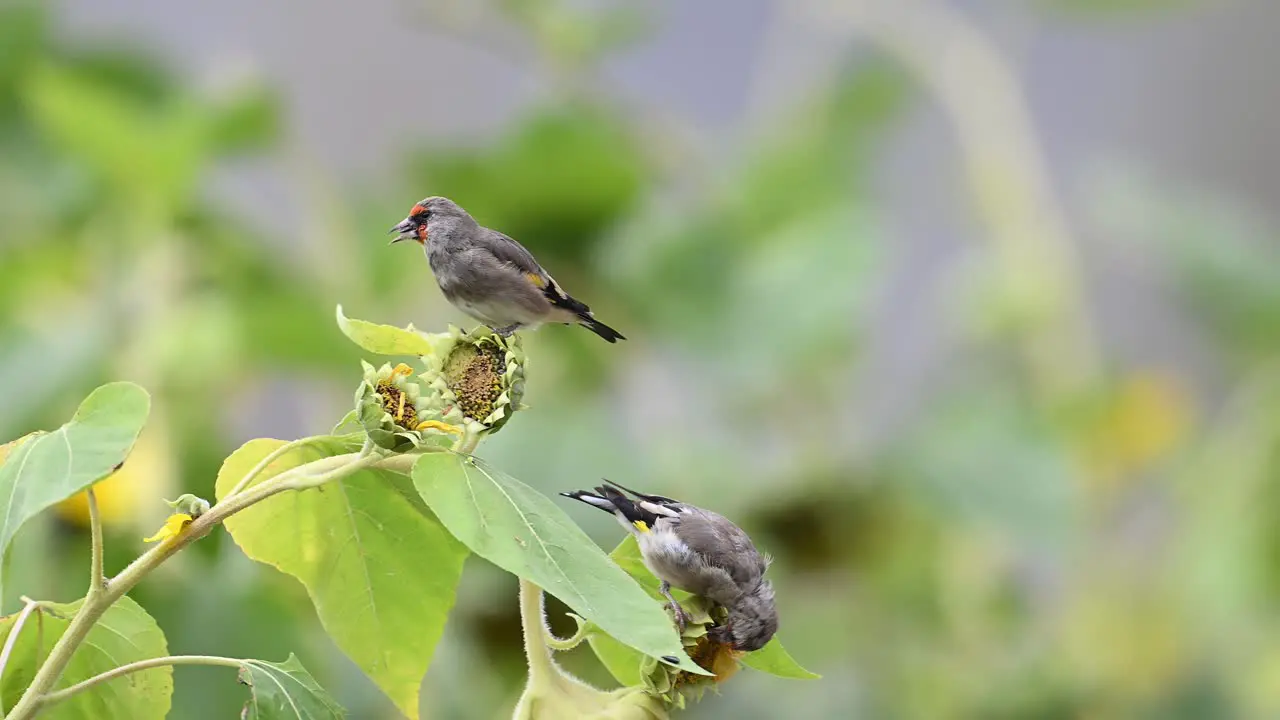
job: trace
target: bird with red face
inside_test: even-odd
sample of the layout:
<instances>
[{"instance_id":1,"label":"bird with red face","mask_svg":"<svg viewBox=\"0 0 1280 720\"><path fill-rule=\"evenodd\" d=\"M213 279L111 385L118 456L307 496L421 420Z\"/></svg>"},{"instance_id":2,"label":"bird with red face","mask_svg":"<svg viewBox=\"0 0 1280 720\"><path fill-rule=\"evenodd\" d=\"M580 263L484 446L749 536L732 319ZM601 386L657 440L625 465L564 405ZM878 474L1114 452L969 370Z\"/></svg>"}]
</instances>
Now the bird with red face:
<instances>
[{"instance_id":1,"label":"bird with red face","mask_svg":"<svg viewBox=\"0 0 1280 720\"><path fill-rule=\"evenodd\" d=\"M525 247L507 235L480 225L461 207L446 197L429 197L414 205L406 218L390 230L396 235L392 243L411 239L422 245L440 289L447 300L460 310L506 336L525 328L534 328L544 323L580 324L611 343L625 338L622 334L596 319L587 305L567 294Z\"/></svg>"}]
</instances>

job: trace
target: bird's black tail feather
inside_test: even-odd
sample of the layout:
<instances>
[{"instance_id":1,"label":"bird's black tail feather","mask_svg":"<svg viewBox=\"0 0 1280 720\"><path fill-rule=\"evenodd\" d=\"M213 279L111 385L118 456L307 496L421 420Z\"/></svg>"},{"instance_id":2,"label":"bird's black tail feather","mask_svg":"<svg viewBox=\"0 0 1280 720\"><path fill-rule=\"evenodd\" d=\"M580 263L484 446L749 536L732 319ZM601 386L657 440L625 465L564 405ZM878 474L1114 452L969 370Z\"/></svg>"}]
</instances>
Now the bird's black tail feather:
<instances>
[{"instance_id":1,"label":"bird's black tail feather","mask_svg":"<svg viewBox=\"0 0 1280 720\"><path fill-rule=\"evenodd\" d=\"M558 494L568 498L574 499L610 513L614 513L617 509L615 505L608 499L591 491L581 490L576 491L562 492Z\"/></svg>"},{"instance_id":2,"label":"bird's black tail feather","mask_svg":"<svg viewBox=\"0 0 1280 720\"><path fill-rule=\"evenodd\" d=\"M582 325L611 343L626 339L621 333L594 318L589 307L585 304L568 295L552 279L543 290L544 295L554 307L560 308L576 315Z\"/></svg>"},{"instance_id":3,"label":"bird's black tail feather","mask_svg":"<svg viewBox=\"0 0 1280 720\"><path fill-rule=\"evenodd\" d=\"M610 513L619 513L630 523L644 522L646 526L651 528L658 519L658 515L640 506L628 497L612 487L602 485L597 487L592 491L576 491L559 493L563 496L575 499Z\"/></svg>"},{"instance_id":4,"label":"bird's black tail feather","mask_svg":"<svg viewBox=\"0 0 1280 720\"><path fill-rule=\"evenodd\" d=\"M615 343L619 340L624 340L627 338L611 327L597 320L589 314L579 315L581 324L610 343Z\"/></svg>"},{"instance_id":5,"label":"bird's black tail feather","mask_svg":"<svg viewBox=\"0 0 1280 720\"><path fill-rule=\"evenodd\" d=\"M622 485L613 480L604 479L605 483L643 500L663 505L673 505L678 504L678 501L664 496L642 493Z\"/></svg>"}]
</instances>

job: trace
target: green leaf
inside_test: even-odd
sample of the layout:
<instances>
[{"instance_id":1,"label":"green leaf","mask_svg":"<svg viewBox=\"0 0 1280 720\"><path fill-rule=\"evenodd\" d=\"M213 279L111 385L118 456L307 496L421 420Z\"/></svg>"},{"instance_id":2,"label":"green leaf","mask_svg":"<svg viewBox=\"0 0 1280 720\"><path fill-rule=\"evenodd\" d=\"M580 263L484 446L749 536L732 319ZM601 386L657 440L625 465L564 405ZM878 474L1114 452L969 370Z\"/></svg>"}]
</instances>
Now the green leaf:
<instances>
[{"instance_id":1,"label":"green leaf","mask_svg":"<svg viewBox=\"0 0 1280 720\"><path fill-rule=\"evenodd\" d=\"M340 305L336 308L336 317L338 326L346 336L366 351L382 355L404 355L419 356L432 354L432 347L430 342L410 325L407 329L346 318Z\"/></svg>"},{"instance_id":2,"label":"green leaf","mask_svg":"<svg viewBox=\"0 0 1280 720\"><path fill-rule=\"evenodd\" d=\"M165 636L150 615L128 597L123 597L109 608L89 632L84 642L75 652L54 689L63 689L124 664L168 654ZM103 718L128 718L132 720L163 720L169 711L173 686L171 668L166 666L141 671L103 683L43 710L40 720L99 720ZM44 603L23 624L0 683L0 695L6 708L13 707L31 681L38 666L66 630L83 601L68 604ZM16 613L0 620L0 643L6 642L17 617Z\"/></svg>"},{"instance_id":3,"label":"green leaf","mask_svg":"<svg viewBox=\"0 0 1280 720\"><path fill-rule=\"evenodd\" d=\"M357 410L352 409L333 427L332 434L337 435L341 434L345 430L349 431L362 432L363 430Z\"/></svg>"},{"instance_id":4,"label":"green leaf","mask_svg":"<svg viewBox=\"0 0 1280 720\"><path fill-rule=\"evenodd\" d=\"M435 453L421 457L414 466L413 479L419 493L449 530L477 554L504 569L530 581L564 601L573 610L620 641L653 657L674 656L682 669L699 674L707 674L686 655L670 619L557 505L525 484L470 457L449 453Z\"/></svg>"},{"instance_id":5,"label":"green leaf","mask_svg":"<svg viewBox=\"0 0 1280 720\"><path fill-rule=\"evenodd\" d=\"M799 665L788 653L776 636L762 648L756 651L747 653L740 658L740 662L748 667L780 677L792 679L820 679L821 675L813 673Z\"/></svg>"},{"instance_id":6,"label":"green leaf","mask_svg":"<svg viewBox=\"0 0 1280 720\"><path fill-rule=\"evenodd\" d=\"M588 635L587 640L596 656L615 679L621 684L628 687L642 684L645 680L640 666L644 655L613 638L602 631L594 631ZM642 588L655 600L662 604L667 602L659 591L657 581L644 565L634 536L628 534L609 556L621 568L639 582ZM682 601L690 595L676 588L671 588L673 596Z\"/></svg>"},{"instance_id":7,"label":"green leaf","mask_svg":"<svg viewBox=\"0 0 1280 720\"><path fill-rule=\"evenodd\" d=\"M602 632L594 632L588 635L587 640L594 653L614 678L624 687L642 686L645 678L640 670L644 655Z\"/></svg>"},{"instance_id":8,"label":"green leaf","mask_svg":"<svg viewBox=\"0 0 1280 720\"><path fill-rule=\"evenodd\" d=\"M246 660L240 672L240 681L251 688L252 697L246 705L243 720L340 720L345 717L345 712L312 677L293 654L288 658L284 663L274 663L258 660Z\"/></svg>"},{"instance_id":9,"label":"green leaf","mask_svg":"<svg viewBox=\"0 0 1280 720\"><path fill-rule=\"evenodd\" d=\"M143 389L131 383L112 383L98 388L85 399L71 420L56 431L32 437L12 448L0 467L0 562L21 525L39 512L95 483L108 475L125 460L145 422L149 411L149 397Z\"/></svg>"},{"instance_id":10,"label":"green leaf","mask_svg":"<svg viewBox=\"0 0 1280 720\"><path fill-rule=\"evenodd\" d=\"M780 677L792 679L817 679L822 677L805 669L792 658L775 636L764 648L742 655L739 662L748 667ZM657 589L659 581L644 564L636 541L633 535L628 534L610 555L615 562L649 591L654 598L665 601ZM623 662L623 658L605 643L599 643L606 650L603 654L597 647L596 637L591 637L592 648L605 666L621 681L621 677L613 670L613 665ZM673 587L672 593L680 602L690 595Z\"/></svg>"},{"instance_id":11,"label":"green leaf","mask_svg":"<svg viewBox=\"0 0 1280 720\"><path fill-rule=\"evenodd\" d=\"M29 439L44 434L40 431L37 431L0 445L0 465L2 465L9 454L22 443Z\"/></svg>"},{"instance_id":12,"label":"green leaf","mask_svg":"<svg viewBox=\"0 0 1280 720\"><path fill-rule=\"evenodd\" d=\"M278 494L227 519L225 525L245 554L297 578L306 587L322 624L335 643L411 718L417 718L419 687L452 606L467 551L441 525L420 500L405 475L385 470L365 469L341 480L314 489ZM288 453L264 470L258 482L308 462L357 450L360 444L348 438L329 438ZM260 438L245 444L225 461L216 483L219 499L255 464L284 442Z\"/></svg>"}]
</instances>

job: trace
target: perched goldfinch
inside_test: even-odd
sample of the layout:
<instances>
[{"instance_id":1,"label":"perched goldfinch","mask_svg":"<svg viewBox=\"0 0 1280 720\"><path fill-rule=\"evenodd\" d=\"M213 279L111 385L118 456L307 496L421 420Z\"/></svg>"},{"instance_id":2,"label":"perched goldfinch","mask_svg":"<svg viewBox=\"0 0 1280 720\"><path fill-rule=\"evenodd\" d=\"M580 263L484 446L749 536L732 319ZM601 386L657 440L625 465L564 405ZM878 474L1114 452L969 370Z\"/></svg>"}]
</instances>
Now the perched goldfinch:
<instances>
[{"instance_id":1,"label":"perched goldfinch","mask_svg":"<svg viewBox=\"0 0 1280 720\"><path fill-rule=\"evenodd\" d=\"M528 250L507 235L480 225L461 207L445 197L429 197L414 205L406 218L390 230L398 236L391 243L412 239L423 246L438 285L447 300L462 311L488 325L501 335L508 335L522 328L532 328L547 322L582 325L611 343L624 338L619 332L595 319L588 306L565 293Z\"/></svg>"},{"instance_id":2,"label":"perched goldfinch","mask_svg":"<svg viewBox=\"0 0 1280 720\"><path fill-rule=\"evenodd\" d=\"M668 600L682 628L685 620L683 611L669 591L673 586L715 602L727 610L727 619L723 627L714 630L719 641L729 643L737 650L752 651L763 647L777 632L778 618L773 587L763 576L769 562L756 548L745 532L728 519L717 513L661 496L642 494L607 481L592 491L575 491L560 494L614 514L628 531L635 535L645 564L661 582L660 590Z\"/></svg>"}]
</instances>

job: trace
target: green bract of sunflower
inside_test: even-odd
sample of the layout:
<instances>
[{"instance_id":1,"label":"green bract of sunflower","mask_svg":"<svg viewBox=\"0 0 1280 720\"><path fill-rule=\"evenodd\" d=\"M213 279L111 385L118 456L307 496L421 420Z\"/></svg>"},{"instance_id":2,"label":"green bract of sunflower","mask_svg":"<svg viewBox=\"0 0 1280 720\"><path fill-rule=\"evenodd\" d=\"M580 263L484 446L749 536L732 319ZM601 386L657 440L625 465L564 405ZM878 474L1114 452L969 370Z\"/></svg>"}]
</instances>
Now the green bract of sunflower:
<instances>
[{"instance_id":1,"label":"green bract of sunflower","mask_svg":"<svg viewBox=\"0 0 1280 720\"><path fill-rule=\"evenodd\" d=\"M454 429L439 421L419 380L413 378L413 369L403 364L392 367L389 363L377 368L363 362L364 378L355 398L357 420L371 441L379 447L398 452L422 445L428 436L446 434Z\"/></svg>"}]
</instances>

